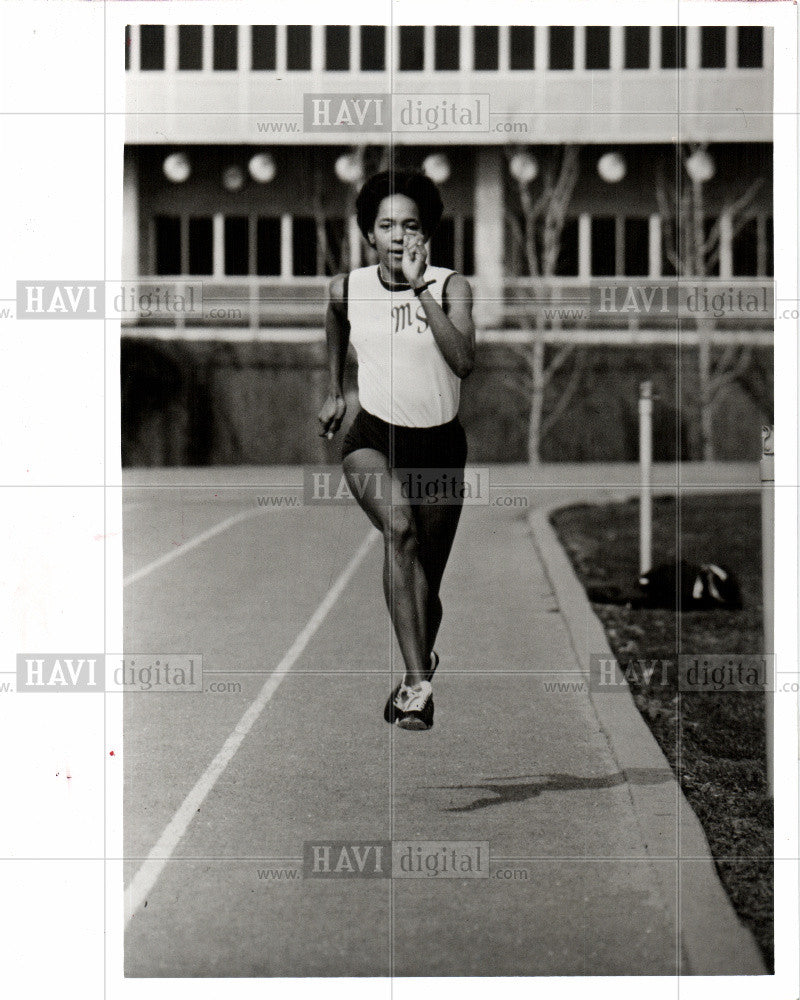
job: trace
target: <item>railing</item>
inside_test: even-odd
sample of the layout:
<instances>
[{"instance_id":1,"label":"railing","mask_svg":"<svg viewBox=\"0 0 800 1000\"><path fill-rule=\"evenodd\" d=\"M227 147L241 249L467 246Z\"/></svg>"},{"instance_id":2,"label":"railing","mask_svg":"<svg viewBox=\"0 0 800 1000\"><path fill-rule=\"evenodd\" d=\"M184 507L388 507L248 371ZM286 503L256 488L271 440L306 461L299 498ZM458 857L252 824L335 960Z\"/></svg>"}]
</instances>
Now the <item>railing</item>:
<instances>
[{"instance_id":1,"label":"railing","mask_svg":"<svg viewBox=\"0 0 800 1000\"><path fill-rule=\"evenodd\" d=\"M493 286L485 280L470 278L474 294L476 320L479 328L514 331L541 329L552 331L663 331L712 329L718 332L747 330L769 335L774 323L774 296L772 279L722 279L627 278L557 279L505 278ZM267 328L323 328L329 277L283 279L275 277L178 278L143 277L125 284L123 329L167 328L246 328L255 332Z\"/></svg>"},{"instance_id":2,"label":"railing","mask_svg":"<svg viewBox=\"0 0 800 1000\"><path fill-rule=\"evenodd\" d=\"M556 279L508 278L503 282L503 326L526 328L539 322L547 329L685 330L709 329L739 331L743 329L771 331L774 320L774 292L772 279L742 278L729 279L705 278L596 277L585 281L570 278Z\"/></svg>"},{"instance_id":3,"label":"railing","mask_svg":"<svg viewBox=\"0 0 800 1000\"><path fill-rule=\"evenodd\" d=\"M295 278L288 281L275 277L182 277L143 277L125 284L130 291L125 304L136 304L137 308L128 309L122 317L123 326L161 327L170 324L178 328L211 326L234 327L297 327L322 325L327 301L327 289L330 279L325 277ZM175 296L182 296L185 307L176 308Z\"/></svg>"}]
</instances>

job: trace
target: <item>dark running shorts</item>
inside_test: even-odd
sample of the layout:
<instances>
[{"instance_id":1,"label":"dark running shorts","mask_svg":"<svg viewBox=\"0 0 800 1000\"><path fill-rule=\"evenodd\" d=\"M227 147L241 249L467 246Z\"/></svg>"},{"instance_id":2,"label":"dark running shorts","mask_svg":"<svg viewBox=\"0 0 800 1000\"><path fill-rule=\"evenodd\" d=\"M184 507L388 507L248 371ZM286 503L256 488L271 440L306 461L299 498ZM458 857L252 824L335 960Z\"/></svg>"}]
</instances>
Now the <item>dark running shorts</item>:
<instances>
[{"instance_id":1,"label":"dark running shorts","mask_svg":"<svg viewBox=\"0 0 800 1000\"><path fill-rule=\"evenodd\" d=\"M417 428L390 424L361 408L342 442L342 459L352 452L362 448L373 449L385 455L391 469L464 469L467 455L467 445L465 432L457 416L448 423L431 427Z\"/></svg>"}]
</instances>

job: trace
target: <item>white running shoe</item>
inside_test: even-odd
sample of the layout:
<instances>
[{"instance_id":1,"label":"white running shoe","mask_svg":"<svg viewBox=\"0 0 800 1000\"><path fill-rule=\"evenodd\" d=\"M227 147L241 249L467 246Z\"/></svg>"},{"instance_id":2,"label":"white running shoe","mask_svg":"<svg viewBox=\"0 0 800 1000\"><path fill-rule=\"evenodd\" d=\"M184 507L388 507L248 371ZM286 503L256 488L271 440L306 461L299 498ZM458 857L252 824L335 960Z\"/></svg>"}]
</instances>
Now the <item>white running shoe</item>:
<instances>
[{"instance_id":1,"label":"white running shoe","mask_svg":"<svg viewBox=\"0 0 800 1000\"><path fill-rule=\"evenodd\" d=\"M398 727L410 730L428 730L433 726L433 709L432 684L428 681L423 681L411 688L402 684L394 701L395 711L397 715L395 723Z\"/></svg>"}]
</instances>

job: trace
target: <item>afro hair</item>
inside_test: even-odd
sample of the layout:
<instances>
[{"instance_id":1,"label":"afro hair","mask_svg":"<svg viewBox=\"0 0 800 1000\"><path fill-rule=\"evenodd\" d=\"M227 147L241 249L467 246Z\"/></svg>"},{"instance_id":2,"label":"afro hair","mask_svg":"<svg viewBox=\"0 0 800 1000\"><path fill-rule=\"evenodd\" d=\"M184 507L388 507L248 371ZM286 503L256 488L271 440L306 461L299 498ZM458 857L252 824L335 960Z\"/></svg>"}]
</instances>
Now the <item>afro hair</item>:
<instances>
[{"instance_id":1,"label":"afro hair","mask_svg":"<svg viewBox=\"0 0 800 1000\"><path fill-rule=\"evenodd\" d=\"M369 178L360 190L356 201L357 223L366 240L374 226L380 204L387 197L397 194L405 195L415 203L418 209L423 232L428 238L434 233L439 224L443 210L443 205L437 186L425 174L415 171L384 171Z\"/></svg>"}]
</instances>

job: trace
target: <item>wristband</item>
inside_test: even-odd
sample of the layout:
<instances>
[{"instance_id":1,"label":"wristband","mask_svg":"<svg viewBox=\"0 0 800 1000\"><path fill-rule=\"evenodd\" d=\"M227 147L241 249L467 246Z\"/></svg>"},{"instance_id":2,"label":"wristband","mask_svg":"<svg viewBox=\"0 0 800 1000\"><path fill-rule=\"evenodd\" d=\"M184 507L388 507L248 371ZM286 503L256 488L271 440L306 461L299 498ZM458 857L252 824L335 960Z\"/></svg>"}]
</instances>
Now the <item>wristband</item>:
<instances>
[{"instance_id":1,"label":"wristband","mask_svg":"<svg viewBox=\"0 0 800 1000\"><path fill-rule=\"evenodd\" d=\"M417 298L425 290L430 286L436 283L436 279L432 279L427 282L417 287L413 288L413 293Z\"/></svg>"}]
</instances>

